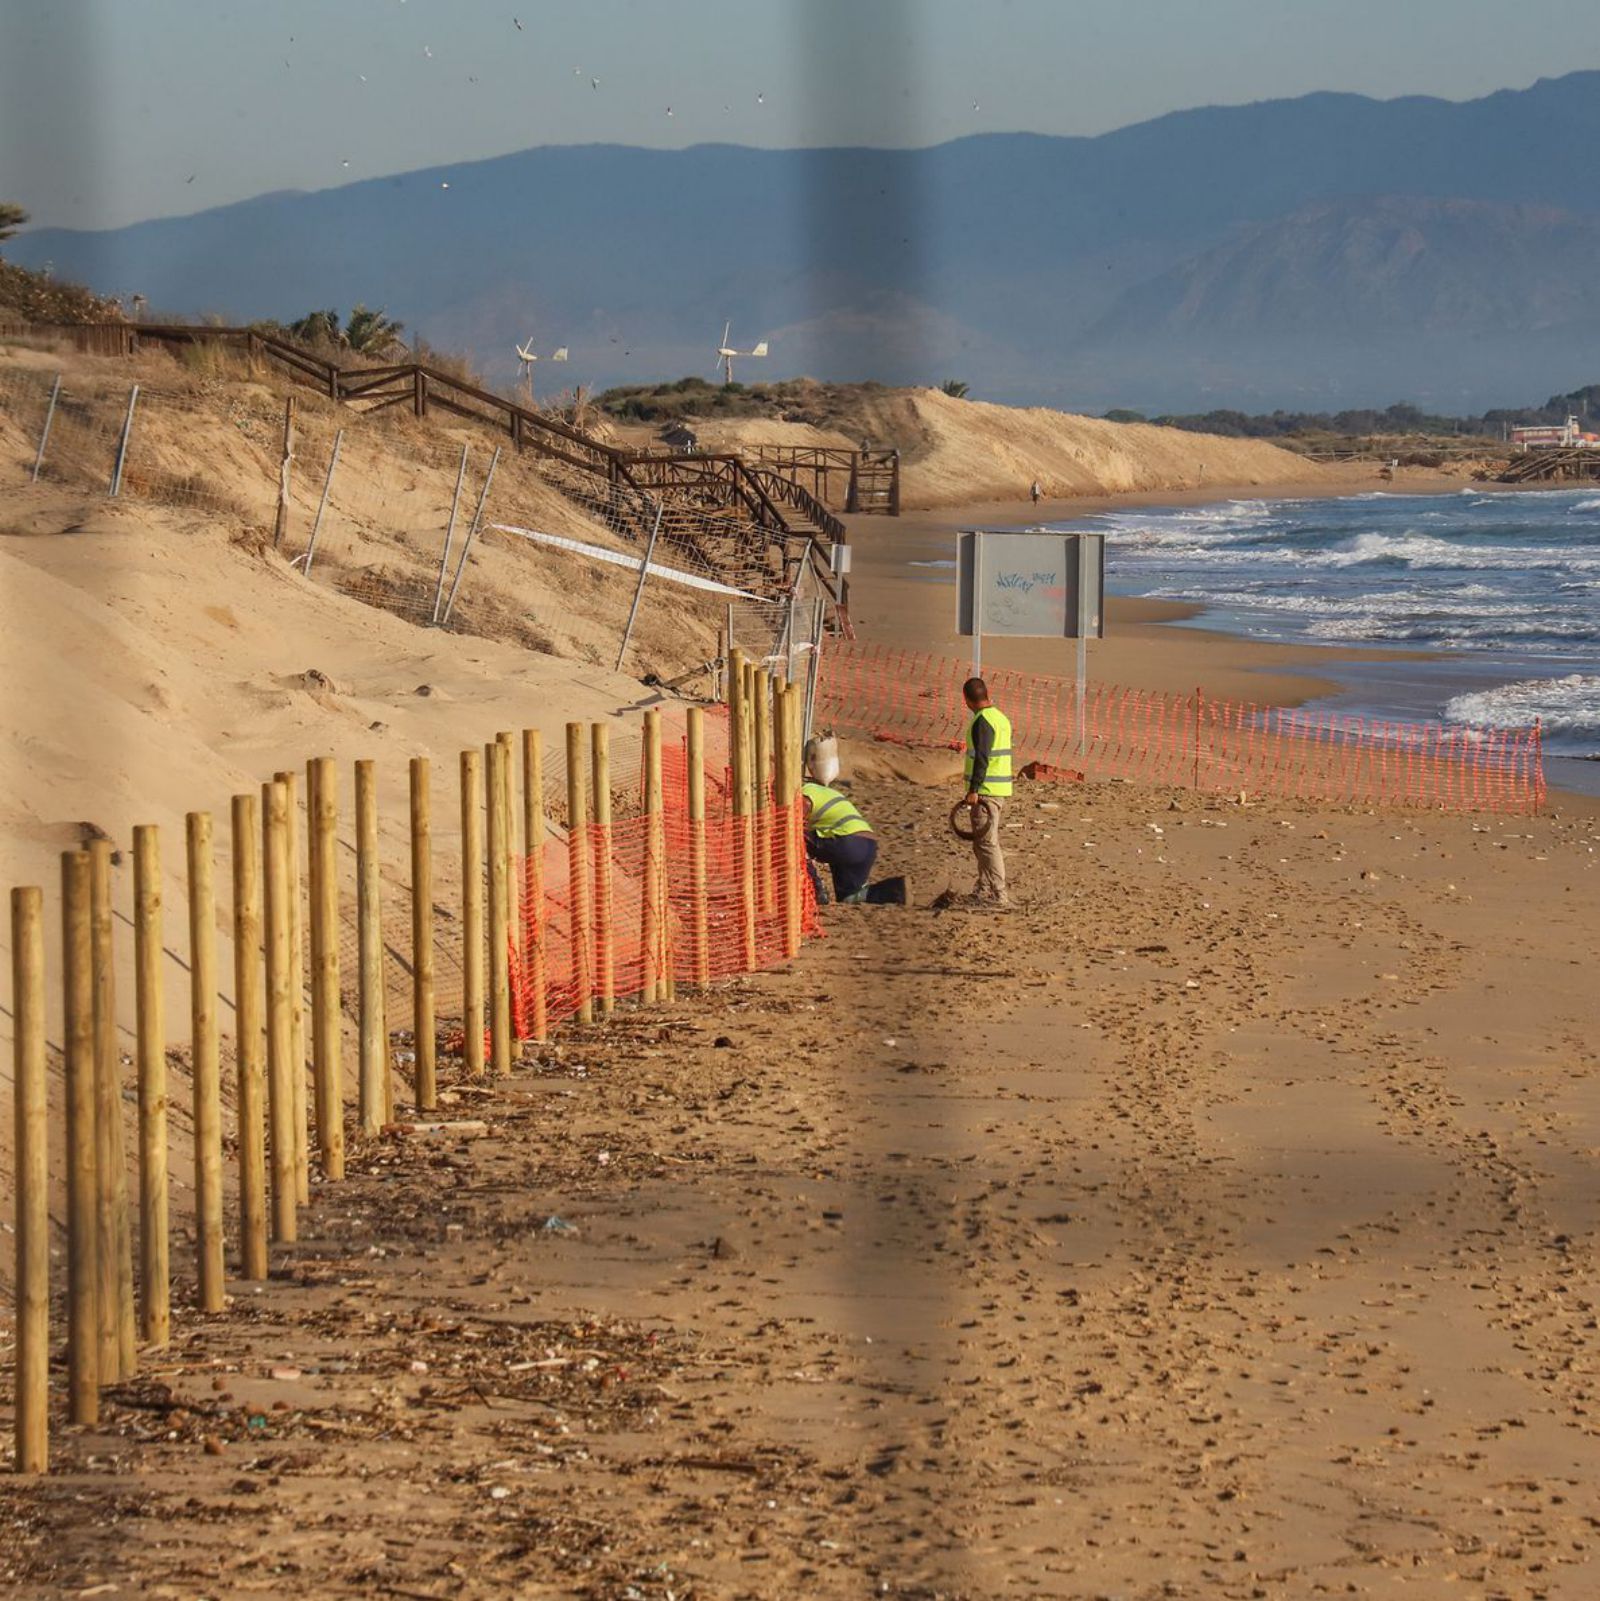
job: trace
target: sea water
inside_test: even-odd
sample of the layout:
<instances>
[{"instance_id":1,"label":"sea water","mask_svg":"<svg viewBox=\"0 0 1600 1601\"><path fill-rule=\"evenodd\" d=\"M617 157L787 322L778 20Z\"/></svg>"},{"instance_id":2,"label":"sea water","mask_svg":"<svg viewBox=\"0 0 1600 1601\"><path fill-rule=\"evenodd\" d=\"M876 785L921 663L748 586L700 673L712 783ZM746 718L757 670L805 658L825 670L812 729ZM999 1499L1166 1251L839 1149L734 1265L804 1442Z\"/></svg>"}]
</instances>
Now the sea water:
<instances>
[{"instance_id":1,"label":"sea water","mask_svg":"<svg viewBox=\"0 0 1600 1601\"><path fill-rule=\"evenodd\" d=\"M1559 759L1600 757L1600 493L1586 491L1474 492L1435 496L1376 494L1325 500L1240 500L1190 508L1121 510L1057 525L1106 533L1108 586L1119 593L1194 603L1203 609L1192 624L1286 642L1385 647L1406 653L1397 663L1331 663L1330 675L1345 687L1327 706L1391 718L1434 718L1462 726L1524 726L1540 718L1548 752ZM1584 776L1590 789L1600 772L1595 763Z\"/></svg>"}]
</instances>

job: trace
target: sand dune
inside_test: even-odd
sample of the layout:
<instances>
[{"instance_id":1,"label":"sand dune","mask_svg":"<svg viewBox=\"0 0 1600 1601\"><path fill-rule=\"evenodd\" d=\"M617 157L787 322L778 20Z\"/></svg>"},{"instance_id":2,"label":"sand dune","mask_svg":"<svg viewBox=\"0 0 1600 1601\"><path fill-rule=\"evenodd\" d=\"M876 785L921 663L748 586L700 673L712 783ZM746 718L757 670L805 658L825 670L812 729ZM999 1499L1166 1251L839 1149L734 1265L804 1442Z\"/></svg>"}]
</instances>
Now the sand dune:
<instances>
[{"instance_id":1,"label":"sand dune","mask_svg":"<svg viewBox=\"0 0 1600 1601\"><path fill-rule=\"evenodd\" d=\"M823 444L853 448L863 439L897 445L902 452L902 499L907 509L1022 499L1036 478L1048 499L1154 490L1339 483L1338 476L1298 455L1262 441L1231 439L1139 424L1118 424L1043 408L1016 408L950 397L935 389L862 391L849 430L829 430L763 419L695 424L707 450L758 444Z\"/></svg>"}]
</instances>

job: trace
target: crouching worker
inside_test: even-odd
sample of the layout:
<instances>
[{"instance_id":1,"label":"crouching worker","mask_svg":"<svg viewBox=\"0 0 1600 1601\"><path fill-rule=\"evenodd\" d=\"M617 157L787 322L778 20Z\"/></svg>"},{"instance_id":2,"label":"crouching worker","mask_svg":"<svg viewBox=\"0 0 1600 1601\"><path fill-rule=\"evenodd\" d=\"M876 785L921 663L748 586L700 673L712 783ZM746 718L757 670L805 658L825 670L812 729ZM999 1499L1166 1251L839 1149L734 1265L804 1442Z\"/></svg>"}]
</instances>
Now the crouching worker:
<instances>
[{"instance_id":1,"label":"crouching worker","mask_svg":"<svg viewBox=\"0 0 1600 1601\"><path fill-rule=\"evenodd\" d=\"M868 881L878 852L878 840L870 825L849 798L837 790L809 780L801 786L805 805L805 842L809 868L819 904L827 903L818 864L826 865L831 870L833 897L840 904L884 903L905 904L905 880L894 879L868 889Z\"/></svg>"}]
</instances>

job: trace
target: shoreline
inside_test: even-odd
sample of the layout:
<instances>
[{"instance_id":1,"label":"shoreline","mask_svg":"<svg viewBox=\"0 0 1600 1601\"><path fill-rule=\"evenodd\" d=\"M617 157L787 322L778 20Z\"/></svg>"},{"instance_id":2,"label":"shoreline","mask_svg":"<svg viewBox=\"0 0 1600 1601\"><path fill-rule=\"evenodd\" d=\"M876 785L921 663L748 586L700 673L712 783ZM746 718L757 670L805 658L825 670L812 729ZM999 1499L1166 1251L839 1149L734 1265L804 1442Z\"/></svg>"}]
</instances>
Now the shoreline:
<instances>
[{"instance_id":1,"label":"shoreline","mask_svg":"<svg viewBox=\"0 0 1600 1601\"><path fill-rule=\"evenodd\" d=\"M852 517L852 618L867 638L954 655L966 654L970 642L954 631L953 584L933 578L949 569L917 569L914 562L949 561L957 529L992 524L1059 523L1132 508L1172 508L1251 500L1348 499L1371 493L1423 496L1454 493L1464 487L1459 477L1421 471L1391 483L1366 474L1338 484L1219 485L1200 490L1143 491L1057 500L984 502L904 513L898 520ZM1288 708L1343 700L1359 693L1361 674L1341 671L1398 662L1419 667L1449 659L1437 650L1264 641L1201 621L1213 610L1201 604L1107 593L1107 637L1089 643L1089 676L1136 689L1186 693L1198 686L1212 696ZM984 659L997 665L1070 677L1076 669L1070 640L984 640ZM1600 762L1545 756L1552 803L1594 810L1600 790ZM1517 486L1473 485L1473 489L1506 490Z\"/></svg>"}]
</instances>

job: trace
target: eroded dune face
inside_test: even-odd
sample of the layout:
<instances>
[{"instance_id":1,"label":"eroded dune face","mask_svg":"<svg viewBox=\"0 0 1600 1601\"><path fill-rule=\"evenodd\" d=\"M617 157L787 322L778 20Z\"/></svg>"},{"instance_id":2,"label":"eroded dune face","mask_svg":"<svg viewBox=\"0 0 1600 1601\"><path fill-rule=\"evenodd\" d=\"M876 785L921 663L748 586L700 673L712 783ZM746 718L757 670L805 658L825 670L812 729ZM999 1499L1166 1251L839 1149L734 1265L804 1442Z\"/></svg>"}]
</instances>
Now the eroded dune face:
<instances>
[{"instance_id":1,"label":"eroded dune face","mask_svg":"<svg viewBox=\"0 0 1600 1601\"><path fill-rule=\"evenodd\" d=\"M1232 439L1143 424L1121 424L1044 408L1016 408L951 397L937 390L862 390L835 429L764 419L696 423L703 447L711 451L764 444L819 445L853 448L864 439L898 446L902 463L902 504L910 509L1023 499L1035 478L1047 498L1167 489L1190 490L1212 485L1257 486L1335 482L1334 474L1301 456L1261 441Z\"/></svg>"}]
</instances>

